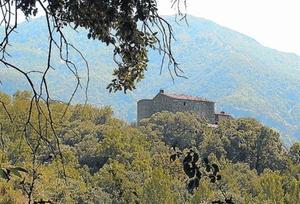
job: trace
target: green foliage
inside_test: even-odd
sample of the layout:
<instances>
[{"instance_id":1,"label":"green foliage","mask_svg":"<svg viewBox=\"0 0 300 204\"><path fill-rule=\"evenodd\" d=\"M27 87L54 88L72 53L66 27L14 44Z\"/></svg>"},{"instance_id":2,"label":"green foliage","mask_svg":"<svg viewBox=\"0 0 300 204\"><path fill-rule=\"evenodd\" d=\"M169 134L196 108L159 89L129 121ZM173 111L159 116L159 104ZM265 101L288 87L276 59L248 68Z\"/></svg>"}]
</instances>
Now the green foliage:
<instances>
[{"instance_id":1,"label":"green foliage","mask_svg":"<svg viewBox=\"0 0 300 204\"><path fill-rule=\"evenodd\" d=\"M300 143L298 142L295 143L290 147L289 152L289 157L294 164L299 164L300 162Z\"/></svg>"},{"instance_id":2,"label":"green foliage","mask_svg":"<svg viewBox=\"0 0 300 204\"><path fill-rule=\"evenodd\" d=\"M29 172L25 169L21 167L5 167L7 168L2 167L1 169L0 167L0 178L4 179L8 181L10 180L13 175L16 176L20 177L20 178L22 177L21 172L23 172L27 173Z\"/></svg>"},{"instance_id":3,"label":"green foliage","mask_svg":"<svg viewBox=\"0 0 300 204\"><path fill-rule=\"evenodd\" d=\"M261 203L261 199L269 203L295 203L299 200L300 184L300 165L295 163L299 144L294 145L288 152L283 151L283 147L279 140L279 135L272 130L251 119L238 119L230 121L225 121L217 127L211 127L191 113L170 113L166 112L155 114L151 118L143 120L138 127L130 125L123 121L114 118L112 109L108 107L100 108L89 105L71 105L63 120L61 118L66 104L58 103L53 103L52 109L55 131L58 137L63 157L63 163L57 151L50 151L45 145L56 144L51 140L47 143L41 143L34 160L26 139L31 139L34 143L37 138L33 130L31 136L25 139L22 129L27 113L30 93L19 92L12 96L0 94L1 98L10 114L9 116L5 110L0 108L0 122L1 126L0 143L0 203L21 203L28 202L29 198L33 201L50 201L56 203L206 203L221 201L225 202L224 197L235 203ZM46 123L40 124L46 128ZM192 151L186 147L193 147ZM191 189L191 180L193 185Z\"/></svg>"},{"instance_id":4,"label":"green foliage","mask_svg":"<svg viewBox=\"0 0 300 204\"><path fill-rule=\"evenodd\" d=\"M180 184L176 178L172 178L171 176L167 174L161 169L155 169L150 176L145 182L145 185L143 191L143 203L152 204L157 204L164 203L168 204L179 203L177 204L184 202L184 200L178 188Z\"/></svg>"},{"instance_id":5,"label":"green foliage","mask_svg":"<svg viewBox=\"0 0 300 204\"><path fill-rule=\"evenodd\" d=\"M175 146L181 149L188 148L200 145L203 139L203 131L207 126L203 121L196 117L188 113L179 113L175 114L166 112L161 112L163 113L158 113L152 116L151 118L142 120L139 125L142 130L150 132L148 137L154 138L161 139L170 146Z\"/></svg>"},{"instance_id":6,"label":"green foliage","mask_svg":"<svg viewBox=\"0 0 300 204\"><path fill-rule=\"evenodd\" d=\"M300 183L299 179L293 178L292 180L288 182L286 192L287 192L285 196L285 203L295 203L299 202L300 198Z\"/></svg>"},{"instance_id":7,"label":"green foliage","mask_svg":"<svg viewBox=\"0 0 300 204\"><path fill-rule=\"evenodd\" d=\"M257 179L256 189L257 195L256 197L258 202L263 200L264 202L268 204L275 203L283 203L284 199L283 179L279 173L280 172L273 172L267 171L262 174L262 177L261 177Z\"/></svg>"},{"instance_id":8,"label":"green foliage","mask_svg":"<svg viewBox=\"0 0 300 204\"><path fill-rule=\"evenodd\" d=\"M279 138L279 134L271 129L264 126L257 121L252 119L237 119L239 120L226 121L218 127L215 131L218 137L223 139L224 148L226 152L226 157L234 162L245 161L249 164L251 168L255 168L260 174L265 168L269 168L273 170L280 169L284 168L286 161L286 154L284 149Z\"/></svg>"},{"instance_id":9,"label":"green foliage","mask_svg":"<svg viewBox=\"0 0 300 204\"><path fill-rule=\"evenodd\" d=\"M24 203L26 199L25 198L19 190L14 189L13 185L9 182L6 182L0 179L0 204L22 204Z\"/></svg>"},{"instance_id":10,"label":"green foliage","mask_svg":"<svg viewBox=\"0 0 300 204\"><path fill-rule=\"evenodd\" d=\"M171 146L175 146L182 149L194 146L199 150L203 157L206 157L212 153L216 155L218 159L223 156L235 162L245 162L249 164L251 168L255 168L260 174L265 168L269 168L273 170L279 169L283 169L287 159L286 154L279 138L279 134L271 129L264 126L255 120L251 119L241 119L224 121L216 128L211 128L201 120L194 115L189 113L175 113L162 112L153 115L151 118L140 121L140 129L147 134L149 138L159 138Z\"/></svg>"}]
</instances>

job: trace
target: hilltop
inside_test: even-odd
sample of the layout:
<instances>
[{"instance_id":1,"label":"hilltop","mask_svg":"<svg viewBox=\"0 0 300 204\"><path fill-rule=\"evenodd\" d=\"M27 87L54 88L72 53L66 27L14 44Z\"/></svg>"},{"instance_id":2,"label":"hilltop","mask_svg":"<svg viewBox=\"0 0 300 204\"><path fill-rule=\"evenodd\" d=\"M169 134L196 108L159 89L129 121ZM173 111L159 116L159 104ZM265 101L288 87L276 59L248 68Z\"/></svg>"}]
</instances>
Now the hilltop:
<instances>
[{"instance_id":1,"label":"hilltop","mask_svg":"<svg viewBox=\"0 0 300 204\"><path fill-rule=\"evenodd\" d=\"M119 118L131 121L136 120L136 100L153 97L157 92L161 88L174 93L178 92L208 98L218 103L217 109L232 113L236 117L253 117L261 121L265 124L278 130L282 133L284 142L289 143L296 138L300 140L300 57L291 53L286 53L265 47L252 38L204 19L188 16L188 25L182 23L176 24L173 17L166 17L173 25L176 41L173 46L175 56L188 79L178 78L173 82L167 69L163 69L160 75L160 63L161 57L155 52L150 51L149 64L145 79L139 83L136 90L125 95L123 93L109 94L105 88L112 78L111 74L114 67L112 56L112 49L97 41L88 40L85 32L78 32L66 31L68 37L82 52L90 63L91 81L89 91L89 103L101 106L111 105ZM10 52L15 63L24 65L30 69L43 69L40 64L45 65L47 49L47 41L45 41L47 34L45 23L41 17L19 25L18 34L14 35L11 42L12 46ZM49 85L55 96L62 100L67 100L73 88L72 83L74 79L69 77L69 73L61 70L61 66L57 63L57 70L52 70ZM20 75L0 67L0 72L2 84L0 91L12 94L19 89L26 89ZM76 96L74 102L84 102L84 88ZM75 60L79 57L75 56ZM80 72L84 72L83 68Z\"/></svg>"}]
</instances>

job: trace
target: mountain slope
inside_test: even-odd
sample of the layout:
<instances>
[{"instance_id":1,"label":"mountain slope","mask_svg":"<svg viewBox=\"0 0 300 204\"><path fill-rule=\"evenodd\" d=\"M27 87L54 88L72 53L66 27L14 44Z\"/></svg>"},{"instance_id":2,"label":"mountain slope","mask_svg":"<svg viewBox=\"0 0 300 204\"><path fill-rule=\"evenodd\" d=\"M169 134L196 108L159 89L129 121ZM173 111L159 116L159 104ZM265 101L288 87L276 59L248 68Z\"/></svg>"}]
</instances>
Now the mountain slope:
<instances>
[{"instance_id":1,"label":"mountain slope","mask_svg":"<svg viewBox=\"0 0 300 204\"><path fill-rule=\"evenodd\" d=\"M160 56L154 52L150 52L148 71L144 80L138 84L137 90L126 95L120 93L110 94L104 89L112 78L111 73L115 65L112 60L111 48L107 47L99 42L87 39L85 32L77 33L67 30L67 37L80 48L90 63L91 71L91 80L89 92L89 102L98 105L111 105L116 111L116 115L130 121L136 120L136 100L143 98L149 98L154 96L161 87L170 92L175 92L206 97L217 102L217 109L232 113L235 117L254 117L268 125L281 131L285 142L289 143L292 138L300 138L300 57L294 54L280 52L263 46L249 37L204 19L188 16L189 26L183 24L179 25L175 23L173 17L167 17L172 24L177 40L173 45L174 53L188 79L176 78L174 84L166 68L160 76ZM11 51L15 63L25 66L29 69L44 69L47 47L47 32L45 23L41 17L26 23L20 24L18 30L19 34L13 37ZM58 63L55 70L51 70L50 86L55 96L66 101L70 95L74 79ZM17 89L25 89L19 75L1 67L0 72L2 84L0 91L12 93ZM84 90L80 90L76 96L75 102L84 101ZM78 61L79 57L75 55L74 59ZM79 71L84 74L84 68ZM79 63L83 68L83 63Z\"/></svg>"}]
</instances>

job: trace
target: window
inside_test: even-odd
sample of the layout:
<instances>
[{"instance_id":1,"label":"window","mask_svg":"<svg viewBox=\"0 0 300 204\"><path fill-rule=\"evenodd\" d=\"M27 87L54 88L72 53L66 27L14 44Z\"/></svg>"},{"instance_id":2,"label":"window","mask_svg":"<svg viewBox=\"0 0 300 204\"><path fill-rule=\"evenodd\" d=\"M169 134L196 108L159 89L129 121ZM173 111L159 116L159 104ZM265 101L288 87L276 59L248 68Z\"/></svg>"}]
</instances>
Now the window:
<instances>
[{"instance_id":1,"label":"window","mask_svg":"<svg viewBox=\"0 0 300 204\"><path fill-rule=\"evenodd\" d=\"M186 106L186 102L184 102L183 105Z\"/></svg>"}]
</instances>

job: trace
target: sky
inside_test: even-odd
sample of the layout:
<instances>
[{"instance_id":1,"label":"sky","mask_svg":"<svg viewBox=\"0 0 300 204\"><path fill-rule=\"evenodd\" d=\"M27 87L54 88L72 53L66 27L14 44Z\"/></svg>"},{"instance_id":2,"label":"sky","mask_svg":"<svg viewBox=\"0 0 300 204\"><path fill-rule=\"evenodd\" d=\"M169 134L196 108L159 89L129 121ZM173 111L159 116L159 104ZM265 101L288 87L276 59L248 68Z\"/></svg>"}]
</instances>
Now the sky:
<instances>
[{"instance_id":1,"label":"sky","mask_svg":"<svg viewBox=\"0 0 300 204\"><path fill-rule=\"evenodd\" d=\"M218 24L229 28L252 37L265 46L282 51L295 53L300 56L300 0L186 0L187 4L187 8L186 12L191 15L211 20ZM158 4L159 13L163 15L171 15L176 13L176 9L171 9L171 2L175 0L157 0ZM20 16L21 21L24 20L22 16Z\"/></svg>"},{"instance_id":2,"label":"sky","mask_svg":"<svg viewBox=\"0 0 300 204\"><path fill-rule=\"evenodd\" d=\"M300 56L300 0L187 0L187 13L194 16L201 17L211 20L220 25L230 28L253 38L265 46L282 51L295 53ZM163 15L170 15L175 13L175 10L171 8L171 0L158 0L158 5L159 13Z\"/></svg>"}]
</instances>

